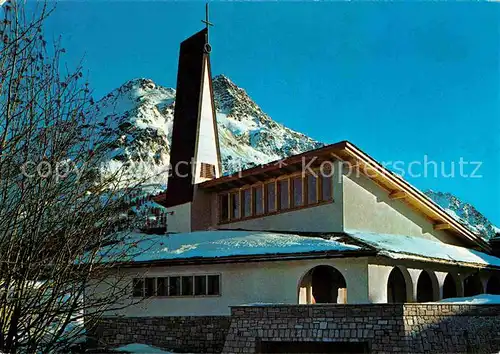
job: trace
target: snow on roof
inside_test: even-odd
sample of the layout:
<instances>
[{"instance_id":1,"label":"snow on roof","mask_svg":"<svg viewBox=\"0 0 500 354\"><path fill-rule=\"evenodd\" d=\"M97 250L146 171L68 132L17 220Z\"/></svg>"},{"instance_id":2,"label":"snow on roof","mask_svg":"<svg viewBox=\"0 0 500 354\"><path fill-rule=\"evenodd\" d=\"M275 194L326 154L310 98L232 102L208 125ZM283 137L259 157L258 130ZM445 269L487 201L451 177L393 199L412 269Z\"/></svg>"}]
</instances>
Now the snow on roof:
<instances>
[{"instance_id":1,"label":"snow on roof","mask_svg":"<svg viewBox=\"0 0 500 354\"><path fill-rule=\"evenodd\" d=\"M443 299L439 301L439 303L462 304L470 304L474 305L481 304L500 304L500 295L482 294L470 297L452 298Z\"/></svg>"},{"instance_id":2,"label":"snow on roof","mask_svg":"<svg viewBox=\"0 0 500 354\"><path fill-rule=\"evenodd\" d=\"M215 231L202 231L161 235L149 235L141 233L133 233L127 234L123 244L127 246L126 250L127 254L120 257L122 261L135 262L140 262L156 260L165 260L195 258L212 258L232 256L262 255L271 254L288 254L327 251L353 251L362 250L360 246L346 244L332 238L328 239L317 237L310 237L293 234L253 231L245 231L217 230ZM115 252L120 252L120 247L110 246L103 248L102 253L110 257Z\"/></svg>"},{"instance_id":3,"label":"snow on roof","mask_svg":"<svg viewBox=\"0 0 500 354\"><path fill-rule=\"evenodd\" d=\"M352 230L346 231L349 235L378 249L380 255L384 255L394 259L413 259L417 260L434 259L440 259L453 262L469 263L486 266L487 265L500 267L500 258L495 257L475 250L448 244L423 238L403 235L383 234L361 231Z\"/></svg>"}]
</instances>

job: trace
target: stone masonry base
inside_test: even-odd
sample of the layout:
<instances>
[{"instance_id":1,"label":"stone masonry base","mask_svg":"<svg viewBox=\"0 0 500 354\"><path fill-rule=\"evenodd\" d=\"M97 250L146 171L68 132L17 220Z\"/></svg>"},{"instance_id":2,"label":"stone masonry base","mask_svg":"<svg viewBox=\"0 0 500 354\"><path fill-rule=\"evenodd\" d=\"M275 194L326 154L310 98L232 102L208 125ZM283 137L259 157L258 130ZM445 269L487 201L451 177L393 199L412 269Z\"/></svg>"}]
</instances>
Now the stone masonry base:
<instances>
[{"instance_id":1,"label":"stone masonry base","mask_svg":"<svg viewBox=\"0 0 500 354\"><path fill-rule=\"evenodd\" d=\"M495 353L500 351L500 305L490 305L400 304L374 304L372 305L286 305L251 307L233 307L231 326L225 342L224 353L265 353L268 348L280 348L280 344L268 342L281 342L288 348L278 352L296 352L290 342L297 342L297 350L304 350L304 345L314 347L315 342L337 342L340 349L342 345L358 343L364 347L363 352L380 353Z\"/></svg>"},{"instance_id":2,"label":"stone masonry base","mask_svg":"<svg viewBox=\"0 0 500 354\"><path fill-rule=\"evenodd\" d=\"M230 316L204 316L196 317L186 316L184 317L141 317L119 318L104 318L97 327L90 331L97 340L97 347L106 347L111 348L131 343L141 343L178 352L203 353L221 353L230 323Z\"/></svg>"},{"instance_id":3,"label":"stone masonry base","mask_svg":"<svg viewBox=\"0 0 500 354\"><path fill-rule=\"evenodd\" d=\"M500 353L500 305L406 304L331 305L273 305L233 307L231 316L163 317L104 318L92 332L97 339L100 347L114 347L130 343L142 343L179 352L204 353L281 353L318 352L328 346L327 352L412 353Z\"/></svg>"}]
</instances>

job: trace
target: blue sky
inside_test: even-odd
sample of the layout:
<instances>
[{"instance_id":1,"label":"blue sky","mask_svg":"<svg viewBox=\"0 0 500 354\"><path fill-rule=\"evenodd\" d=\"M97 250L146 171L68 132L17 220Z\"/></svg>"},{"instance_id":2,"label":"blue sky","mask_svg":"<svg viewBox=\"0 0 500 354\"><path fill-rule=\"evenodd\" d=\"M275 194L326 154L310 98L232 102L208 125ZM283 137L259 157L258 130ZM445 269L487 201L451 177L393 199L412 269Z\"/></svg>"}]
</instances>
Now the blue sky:
<instances>
[{"instance_id":1,"label":"blue sky","mask_svg":"<svg viewBox=\"0 0 500 354\"><path fill-rule=\"evenodd\" d=\"M274 119L327 144L347 139L379 161L424 161L424 154L430 160L445 164L448 174L454 161L457 172L459 160L483 162L477 173L482 178L446 177L407 178L418 187L450 192L472 204L500 227L500 35L499 6L491 3L420 3L260 2L212 2L211 19L216 25L211 31L213 73L226 75L246 91ZM164 86L175 87L179 43L203 26L200 21L204 16L204 2L90 1L64 1L59 3L46 28L50 36L62 35L68 63L72 66L85 55L84 63L97 99L132 78L147 77ZM475 168L470 165L463 170L470 175Z\"/></svg>"}]
</instances>

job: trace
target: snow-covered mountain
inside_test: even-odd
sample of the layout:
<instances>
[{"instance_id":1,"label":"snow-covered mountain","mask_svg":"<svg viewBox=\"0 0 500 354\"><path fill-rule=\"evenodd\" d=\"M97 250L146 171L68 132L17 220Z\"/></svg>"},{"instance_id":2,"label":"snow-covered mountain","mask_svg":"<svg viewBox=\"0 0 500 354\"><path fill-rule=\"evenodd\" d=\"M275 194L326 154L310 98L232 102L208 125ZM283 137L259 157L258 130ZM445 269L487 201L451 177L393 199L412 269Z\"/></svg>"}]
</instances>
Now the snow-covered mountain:
<instances>
[{"instance_id":1,"label":"snow-covered mountain","mask_svg":"<svg viewBox=\"0 0 500 354\"><path fill-rule=\"evenodd\" d=\"M496 233L500 232L500 229L496 227L482 214L472 205L461 200L452 194L428 190L423 192L432 199L439 205L449 214L462 223L469 227L473 231L488 239L495 236Z\"/></svg>"},{"instance_id":2,"label":"snow-covered mountain","mask_svg":"<svg viewBox=\"0 0 500 354\"><path fill-rule=\"evenodd\" d=\"M108 94L96 103L97 119L101 123L109 141L111 141L109 155L103 169L113 171L122 168L132 180L145 181L151 184L166 185L169 160L171 130L172 130L175 90L159 86L150 80L144 79L136 79L128 82Z\"/></svg>"},{"instance_id":3,"label":"snow-covered mountain","mask_svg":"<svg viewBox=\"0 0 500 354\"><path fill-rule=\"evenodd\" d=\"M170 143L175 102L175 90L157 85L149 79L135 79L126 83L97 102L98 118L113 136L113 143L107 168L111 170L124 166L132 177L143 178L148 177L149 183L166 184L170 150ZM273 121L247 94L244 90L238 87L225 76L220 75L213 79L214 96L217 109L217 117L222 160L225 172L231 172L268 162L323 146L323 144Z\"/></svg>"},{"instance_id":4,"label":"snow-covered mountain","mask_svg":"<svg viewBox=\"0 0 500 354\"><path fill-rule=\"evenodd\" d=\"M165 188L170 154L170 143L175 102L175 90L159 86L149 79L134 79L111 92L96 103L97 114L102 126L111 136L113 143L105 169L114 170L123 166L130 177L137 180L147 180L148 192L156 192ZM247 93L221 74L213 79L213 83L221 152L224 172L232 172L317 148L325 145L297 132L292 130L274 121L249 97ZM487 238L492 237L498 230L480 213L471 205L448 193L428 191L425 193L434 200L455 218Z\"/></svg>"},{"instance_id":5,"label":"snow-covered mountain","mask_svg":"<svg viewBox=\"0 0 500 354\"><path fill-rule=\"evenodd\" d=\"M221 155L226 172L236 171L256 165L272 161L320 147L324 145L302 134L292 130L272 120L248 95L245 91L234 84L227 77L220 75L213 80L214 95L217 111L217 117L219 132L219 138L221 142Z\"/></svg>"}]
</instances>

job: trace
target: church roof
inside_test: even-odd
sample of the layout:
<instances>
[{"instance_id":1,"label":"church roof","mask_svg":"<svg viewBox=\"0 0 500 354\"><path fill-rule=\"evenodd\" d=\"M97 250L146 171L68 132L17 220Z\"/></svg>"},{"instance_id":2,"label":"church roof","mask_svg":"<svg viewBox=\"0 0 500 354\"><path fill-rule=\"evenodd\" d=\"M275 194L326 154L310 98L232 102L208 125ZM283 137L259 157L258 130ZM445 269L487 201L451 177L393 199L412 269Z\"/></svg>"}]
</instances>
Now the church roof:
<instances>
[{"instance_id":1,"label":"church roof","mask_svg":"<svg viewBox=\"0 0 500 354\"><path fill-rule=\"evenodd\" d=\"M371 248L352 241L348 244L344 242L345 235L341 233L325 235L313 234L309 236L305 234L263 231L230 230L215 230L211 231L200 231L159 235L150 235L142 233L125 233L122 242L104 247L101 251L105 260L111 258L114 262L118 259L125 263L142 263L161 262L178 263L178 261L186 262L219 261L238 261L238 259L251 257L255 258L281 258L287 255L293 255L294 259L302 256L318 254L327 255L360 253L366 255L374 252Z\"/></svg>"},{"instance_id":2,"label":"church roof","mask_svg":"<svg viewBox=\"0 0 500 354\"><path fill-rule=\"evenodd\" d=\"M398 175L389 170L353 144L347 141L342 141L337 143L326 146L284 159L248 169L202 183L199 187L207 190L220 191L251 184L284 174L300 171L304 163L307 163L312 160L319 165L322 161L329 160L333 158L348 162L367 177L371 179L379 186L384 189L395 199L400 199L425 216L433 223L435 229L445 231L461 238L469 246L489 251L491 248L485 240L449 214L440 206L422 192Z\"/></svg>"},{"instance_id":3,"label":"church roof","mask_svg":"<svg viewBox=\"0 0 500 354\"><path fill-rule=\"evenodd\" d=\"M357 240L375 248L379 256L385 256L394 259L403 259L420 260L425 261L430 259L453 264L460 263L483 267L490 267L500 268L500 258L481 252L463 247L456 246L420 237L402 235L384 234L352 230L346 232L351 236Z\"/></svg>"},{"instance_id":4,"label":"church roof","mask_svg":"<svg viewBox=\"0 0 500 354\"><path fill-rule=\"evenodd\" d=\"M425 238L400 235L379 234L370 232L352 231L345 233L315 233L236 230L213 230L161 235L148 235L140 233L132 233L124 235L123 242L104 247L102 251L104 261L110 256L115 262L117 256L123 264L131 266L219 263L228 263L257 261L344 257L379 256L391 258L465 265L466 266L500 268L500 258L495 257L478 251L451 245Z\"/></svg>"},{"instance_id":5,"label":"church roof","mask_svg":"<svg viewBox=\"0 0 500 354\"><path fill-rule=\"evenodd\" d=\"M308 233L294 233L263 231L233 230L213 230L211 231L199 231L183 233L174 233L163 235L152 235L141 233L132 233L124 234L123 241L116 244L104 247L101 251L104 260L111 259L115 262L119 260L124 263L132 263L136 265L142 263L149 264L154 263L171 264L175 263L232 262L237 262L241 260L255 259L268 260L282 259L290 256L294 258L329 257L361 254L365 255L374 254L373 249L347 238L343 233L322 234Z\"/></svg>"}]
</instances>

